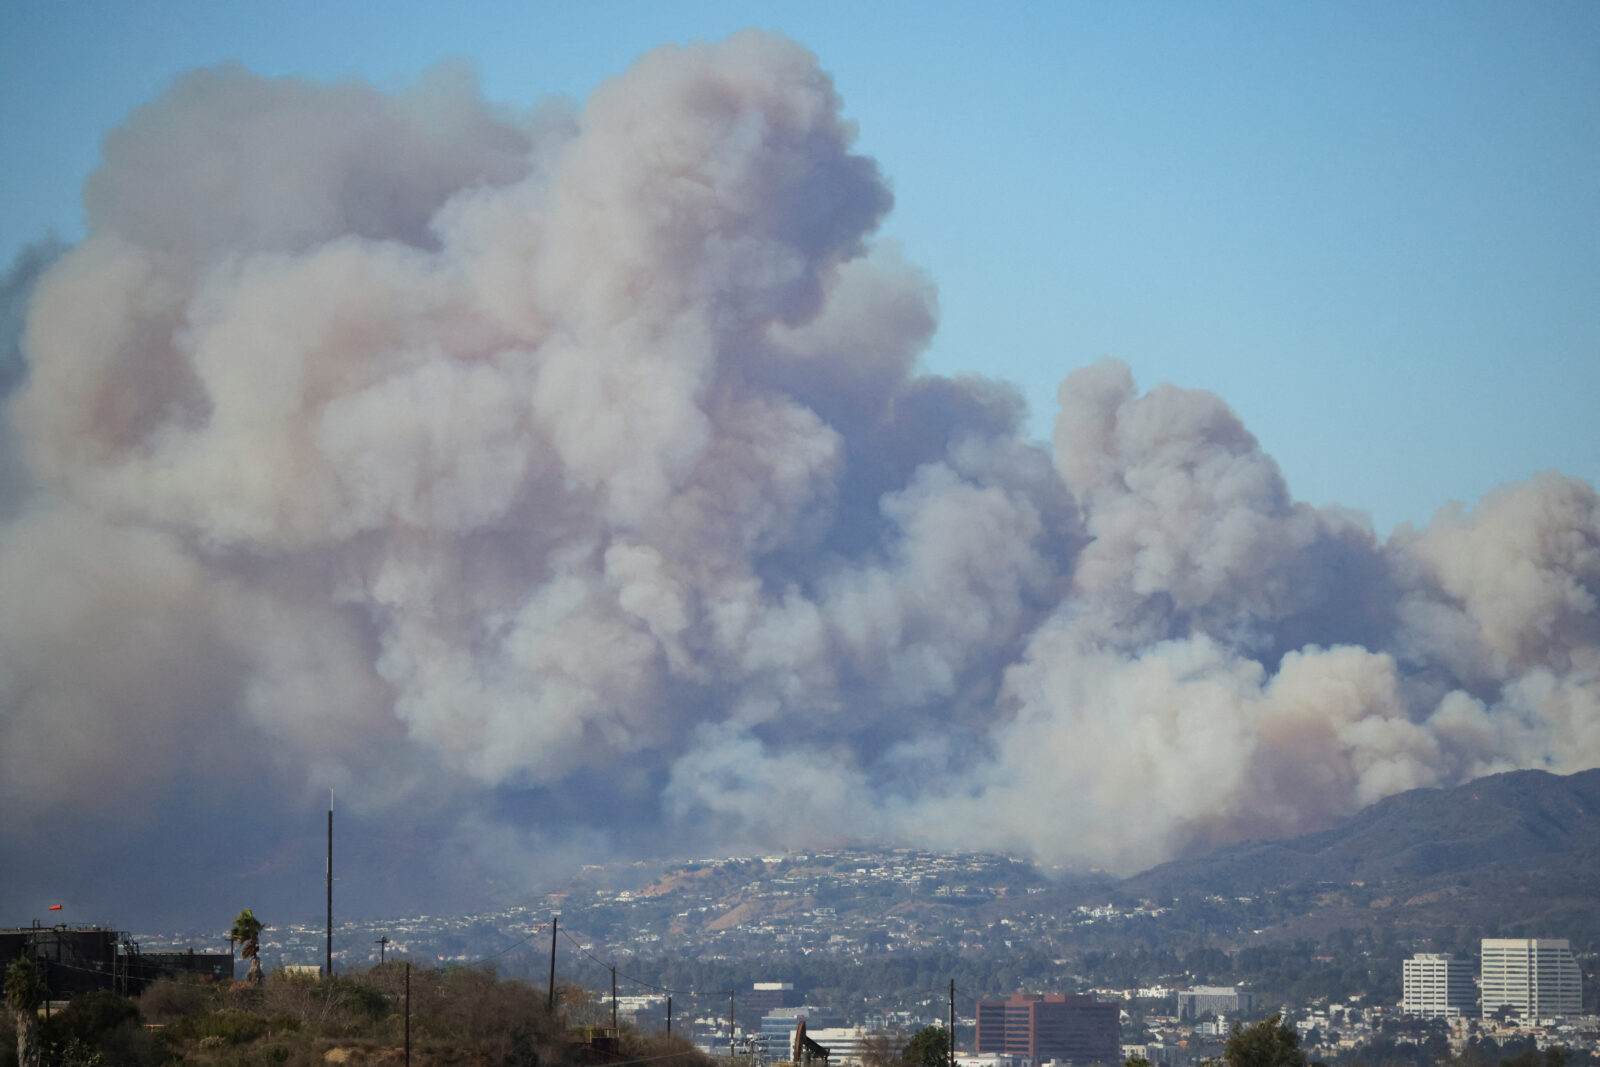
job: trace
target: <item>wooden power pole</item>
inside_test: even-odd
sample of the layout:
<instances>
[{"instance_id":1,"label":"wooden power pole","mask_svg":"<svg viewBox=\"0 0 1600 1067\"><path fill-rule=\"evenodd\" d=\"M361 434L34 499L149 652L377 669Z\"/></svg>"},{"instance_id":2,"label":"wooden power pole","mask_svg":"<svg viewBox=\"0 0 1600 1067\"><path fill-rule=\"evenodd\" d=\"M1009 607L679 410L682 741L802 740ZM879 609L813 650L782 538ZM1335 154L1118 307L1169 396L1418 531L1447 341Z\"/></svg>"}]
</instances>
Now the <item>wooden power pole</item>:
<instances>
[{"instance_id":1,"label":"wooden power pole","mask_svg":"<svg viewBox=\"0 0 1600 1067\"><path fill-rule=\"evenodd\" d=\"M949 1027L948 1044L948 1067L955 1067L955 984L953 978L949 985L949 994L948 1023Z\"/></svg>"},{"instance_id":2,"label":"wooden power pole","mask_svg":"<svg viewBox=\"0 0 1600 1067\"><path fill-rule=\"evenodd\" d=\"M553 1017L555 1000L555 980L556 958L558 915L552 915L552 935L549 974L548 1000L547 1009Z\"/></svg>"},{"instance_id":3,"label":"wooden power pole","mask_svg":"<svg viewBox=\"0 0 1600 1067\"><path fill-rule=\"evenodd\" d=\"M327 858L326 889L327 911L325 969L325 975L330 978L333 976L331 951L333 924L333 881L332 870L333 848L333 792L330 788L330 806L328 811L327 832Z\"/></svg>"}]
</instances>

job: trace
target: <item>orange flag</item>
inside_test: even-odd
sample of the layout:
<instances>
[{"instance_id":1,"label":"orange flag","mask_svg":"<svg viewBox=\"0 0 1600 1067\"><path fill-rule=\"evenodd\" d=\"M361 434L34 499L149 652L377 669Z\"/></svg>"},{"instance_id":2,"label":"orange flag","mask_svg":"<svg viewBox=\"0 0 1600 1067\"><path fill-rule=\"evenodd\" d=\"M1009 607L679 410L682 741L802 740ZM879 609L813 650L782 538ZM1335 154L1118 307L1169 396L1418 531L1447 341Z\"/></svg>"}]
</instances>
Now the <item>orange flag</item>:
<instances>
[{"instance_id":1,"label":"orange flag","mask_svg":"<svg viewBox=\"0 0 1600 1067\"><path fill-rule=\"evenodd\" d=\"M50 906L47 910L62 910L63 906L64 905L58 904Z\"/></svg>"}]
</instances>

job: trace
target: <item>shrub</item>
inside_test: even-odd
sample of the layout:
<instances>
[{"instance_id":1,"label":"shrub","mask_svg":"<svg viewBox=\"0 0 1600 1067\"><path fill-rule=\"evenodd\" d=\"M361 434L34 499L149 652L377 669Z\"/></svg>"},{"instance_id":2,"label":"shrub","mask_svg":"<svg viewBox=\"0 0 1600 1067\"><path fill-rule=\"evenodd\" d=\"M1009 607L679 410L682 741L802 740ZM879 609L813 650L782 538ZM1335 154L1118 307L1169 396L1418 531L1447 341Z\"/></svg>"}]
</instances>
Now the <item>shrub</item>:
<instances>
[{"instance_id":1,"label":"shrub","mask_svg":"<svg viewBox=\"0 0 1600 1067\"><path fill-rule=\"evenodd\" d=\"M189 1015L207 1010L217 1005L220 995L219 989L213 984L202 985L199 981L190 978L181 981L163 978L151 983L138 998L138 1008L144 1017L152 1022L167 1023Z\"/></svg>"},{"instance_id":2,"label":"shrub","mask_svg":"<svg viewBox=\"0 0 1600 1067\"><path fill-rule=\"evenodd\" d=\"M135 1002L109 991L96 991L77 996L41 1026L40 1036L49 1061L64 1067L148 1067L160 1061L159 1043L141 1028L141 1014Z\"/></svg>"},{"instance_id":3,"label":"shrub","mask_svg":"<svg viewBox=\"0 0 1600 1067\"><path fill-rule=\"evenodd\" d=\"M207 1043L206 1038L217 1038L224 1044L237 1045L253 1041L265 1034L267 1027L265 1020L253 1014L233 1009L203 1012L182 1017L170 1024L166 1033L176 1040L200 1040L202 1047L217 1047L216 1043Z\"/></svg>"},{"instance_id":4,"label":"shrub","mask_svg":"<svg viewBox=\"0 0 1600 1067\"><path fill-rule=\"evenodd\" d=\"M80 995L72 999L63 1010L53 1016L46 1025L46 1041L62 1041L70 1036L92 1044L110 1031L138 1026L142 1020L139 1007L131 1000L107 990L99 990Z\"/></svg>"},{"instance_id":5,"label":"shrub","mask_svg":"<svg viewBox=\"0 0 1600 1067\"><path fill-rule=\"evenodd\" d=\"M298 1030L302 1026L317 1034L333 1037L349 1036L370 1031L373 1023L386 1019L393 1011L389 999L370 983L349 977L321 979L305 978L274 974L265 987L261 1005L274 1022L274 1029Z\"/></svg>"}]
</instances>

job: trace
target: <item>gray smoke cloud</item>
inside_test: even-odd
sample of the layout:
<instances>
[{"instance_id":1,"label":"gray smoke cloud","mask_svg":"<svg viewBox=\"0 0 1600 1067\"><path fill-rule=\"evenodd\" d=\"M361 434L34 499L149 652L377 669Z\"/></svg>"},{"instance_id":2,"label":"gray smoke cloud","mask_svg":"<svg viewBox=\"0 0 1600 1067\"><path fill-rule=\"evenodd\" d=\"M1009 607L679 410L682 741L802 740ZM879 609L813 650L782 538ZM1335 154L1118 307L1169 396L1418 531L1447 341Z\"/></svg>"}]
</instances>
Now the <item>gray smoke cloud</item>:
<instances>
[{"instance_id":1,"label":"gray smoke cloud","mask_svg":"<svg viewBox=\"0 0 1600 1067\"><path fill-rule=\"evenodd\" d=\"M331 785L359 817L441 836L521 877L544 855L882 839L1020 850L1046 861L1132 870L1208 843L1313 830L1393 792L1522 766L1572 771L1600 764L1600 506L1591 486L1549 473L1379 542L1361 516L1294 502L1276 465L1218 397L1165 384L1140 393L1127 366L1109 359L1065 377L1052 449L1024 438L1020 394L1003 383L923 375L915 362L936 326L934 284L874 233L893 200L814 57L788 40L750 32L713 45L658 49L575 105L512 109L485 102L468 72L442 67L399 94L211 69L187 76L111 134L85 193L89 235L74 247L18 265L6 283L10 362L2 365L0 581L0 840L109 820L155 843L192 800L169 783L193 777L216 807L256 828L292 817Z\"/></svg>"}]
</instances>

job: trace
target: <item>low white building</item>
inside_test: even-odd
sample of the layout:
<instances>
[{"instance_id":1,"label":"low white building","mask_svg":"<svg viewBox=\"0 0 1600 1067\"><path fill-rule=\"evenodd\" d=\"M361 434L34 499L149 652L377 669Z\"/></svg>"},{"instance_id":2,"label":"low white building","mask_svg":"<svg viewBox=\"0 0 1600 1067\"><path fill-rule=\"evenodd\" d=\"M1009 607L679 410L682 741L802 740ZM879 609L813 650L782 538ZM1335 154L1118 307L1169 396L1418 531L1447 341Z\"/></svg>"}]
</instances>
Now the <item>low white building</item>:
<instances>
[{"instance_id":1,"label":"low white building","mask_svg":"<svg viewBox=\"0 0 1600 1067\"><path fill-rule=\"evenodd\" d=\"M902 1050L902 1041L885 1032L873 1032L861 1027L830 1027L813 1029L808 1026L806 1036L829 1051L829 1063L834 1064L842 1062L860 1063L874 1042L888 1041L887 1054L891 1057L897 1057Z\"/></svg>"},{"instance_id":2,"label":"low white building","mask_svg":"<svg viewBox=\"0 0 1600 1067\"><path fill-rule=\"evenodd\" d=\"M955 1058L957 1067L1032 1067L1027 1057L996 1053L963 1053L958 1051Z\"/></svg>"}]
</instances>

